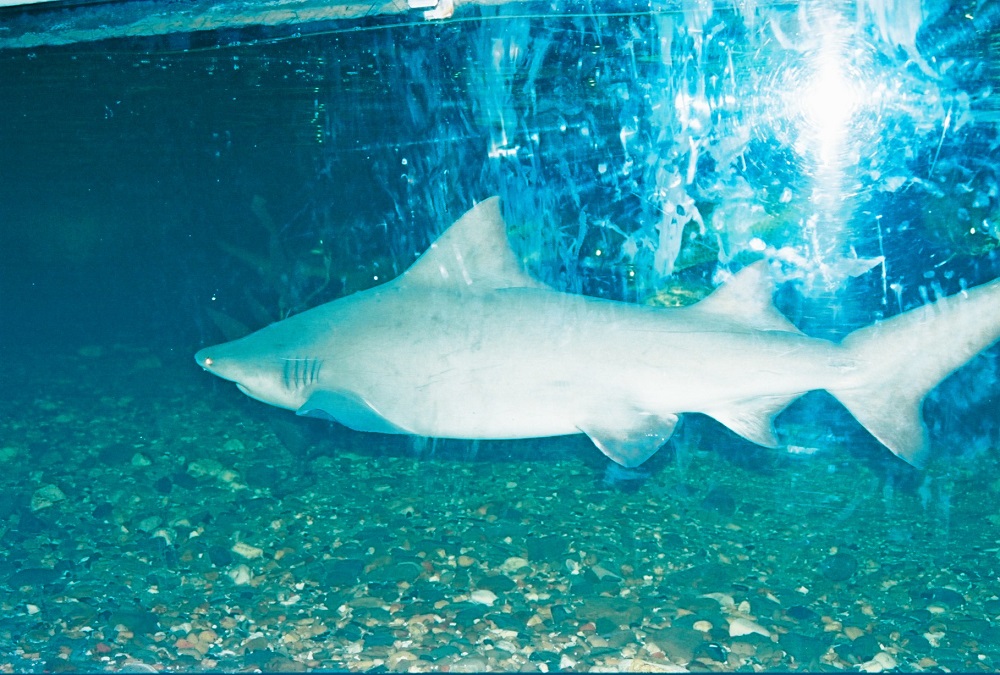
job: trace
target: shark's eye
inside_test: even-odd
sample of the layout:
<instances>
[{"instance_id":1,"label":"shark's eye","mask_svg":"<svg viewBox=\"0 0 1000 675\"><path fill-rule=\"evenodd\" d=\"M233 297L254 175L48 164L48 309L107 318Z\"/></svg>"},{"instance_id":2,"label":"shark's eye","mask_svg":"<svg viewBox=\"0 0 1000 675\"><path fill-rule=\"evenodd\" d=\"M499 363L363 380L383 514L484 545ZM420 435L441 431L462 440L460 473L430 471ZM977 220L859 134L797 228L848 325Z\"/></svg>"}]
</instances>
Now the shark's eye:
<instances>
[{"instance_id":1,"label":"shark's eye","mask_svg":"<svg viewBox=\"0 0 1000 675\"><path fill-rule=\"evenodd\" d=\"M213 359L210 357L206 357L204 360L204 366L207 367L211 367L213 364Z\"/></svg>"}]
</instances>

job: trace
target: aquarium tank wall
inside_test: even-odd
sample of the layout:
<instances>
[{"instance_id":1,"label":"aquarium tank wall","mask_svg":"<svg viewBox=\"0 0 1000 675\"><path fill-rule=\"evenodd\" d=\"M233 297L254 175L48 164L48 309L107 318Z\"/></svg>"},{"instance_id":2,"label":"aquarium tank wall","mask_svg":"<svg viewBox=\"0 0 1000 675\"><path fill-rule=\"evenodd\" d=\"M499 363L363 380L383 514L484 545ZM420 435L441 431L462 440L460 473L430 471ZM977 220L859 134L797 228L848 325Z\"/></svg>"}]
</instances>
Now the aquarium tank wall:
<instances>
[{"instance_id":1,"label":"aquarium tank wall","mask_svg":"<svg viewBox=\"0 0 1000 675\"><path fill-rule=\"evenodd\" d=\"M664 0L643 3L414 1L377 5L317 2L14 2L0 2L0 669L9 672L371 671L382 672L995 671L1000 665L1000 371L1000 105L1000 4L994 0Z\"/></svg>"}]
</instances>

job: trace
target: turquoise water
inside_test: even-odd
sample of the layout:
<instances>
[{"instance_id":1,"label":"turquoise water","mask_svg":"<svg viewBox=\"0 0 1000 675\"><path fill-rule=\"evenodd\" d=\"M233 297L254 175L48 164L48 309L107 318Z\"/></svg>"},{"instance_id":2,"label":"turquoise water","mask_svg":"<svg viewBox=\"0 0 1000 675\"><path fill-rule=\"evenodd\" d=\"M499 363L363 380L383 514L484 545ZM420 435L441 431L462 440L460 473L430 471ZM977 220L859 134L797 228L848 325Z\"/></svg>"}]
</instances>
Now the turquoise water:
<instances>
[{"instance_id":1,"label":"turquoise water","mask_svg":"<svg viewBox=\"0 0 1000 675\"><path fill-rule=\"evenodd\" d=\"M998 44L987 28L997 10L983 6L927 6L922 28L908 37L902 16L859 21L852 5L800 15L783 6L705 14L594 7L557 17L546 11L475 10L442 24L371 20L300 38L214 34L0 52L0 252L0 670L316 670L570 670L996 670L1000 600L997 593L997 350L989 350L932 391L924 410L933 441L931 463L918 471L890 454L827 394L810 393L778 417L779 450L759 448L702 415L687 416L670 442L637 470L617 468L583 436L512 441L428 440L357 432L256 403L191 362L195 351L395 277L471 204L498 193L504 200L512 246L530 273L563 291L644 304L693 303L757 256L772 259L778 308L810 335L832 338L998 276Z\"/></svg>"}]
</instances>

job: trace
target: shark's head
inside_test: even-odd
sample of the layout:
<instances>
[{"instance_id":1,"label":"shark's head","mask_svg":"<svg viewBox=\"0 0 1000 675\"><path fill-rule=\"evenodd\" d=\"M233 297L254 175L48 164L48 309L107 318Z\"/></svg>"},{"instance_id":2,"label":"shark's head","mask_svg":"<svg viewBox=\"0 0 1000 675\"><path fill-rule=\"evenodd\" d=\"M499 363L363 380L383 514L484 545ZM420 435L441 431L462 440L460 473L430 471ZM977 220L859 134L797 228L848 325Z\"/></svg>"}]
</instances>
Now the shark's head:
<instances>
[{"instance_id":1,"label":"shark's head","mask_svg":"<svg viewBox=\"0 0 1000 675\"><path fill-rule=\"evenodd\" d=\"M243 393L259 401L286 409L295 410L302 406L319 374L323 362L313 359L282 356L274 351L266 352L259 349L252 335L242 339L202 349L195 354L195 360L202 368L221 378L234 382Z\"/></svg>"}]
</instances>

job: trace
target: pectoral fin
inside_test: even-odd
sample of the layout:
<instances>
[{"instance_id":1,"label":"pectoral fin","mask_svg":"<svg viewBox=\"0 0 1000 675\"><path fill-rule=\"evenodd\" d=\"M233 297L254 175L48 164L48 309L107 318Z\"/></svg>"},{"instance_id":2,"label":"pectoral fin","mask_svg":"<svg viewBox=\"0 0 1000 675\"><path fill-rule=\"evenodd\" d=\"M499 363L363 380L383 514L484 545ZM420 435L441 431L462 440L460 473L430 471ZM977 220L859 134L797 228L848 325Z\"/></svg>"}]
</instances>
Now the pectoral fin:
<instances>
[{"instance_id":1,"label":"pectoral fin","mask_svg":"<svg viewBox=\"0 0 1000 675\"><path fill-rule=\"evenodd\" d=\"M679 420L678 415L641 415L633 426L626 428L605 428L587 425L580 428L605 455L617 463L628 468L639 466L651 456L671 437Z\"/></svg>"},{"instance_id":2,"label":"pectoral fin","mask_svg":"<svg viewBox=\"0 0 1000 675\"><path fill-rule=\"evenodd\" d=\"M332 390L321 390L313 393L302 407L297 410L298 415L330 420L357 431L397 434L408 434L408 431L399 427L388 420L367 400L352 392Z\"/></svg>"}]
</instances>

